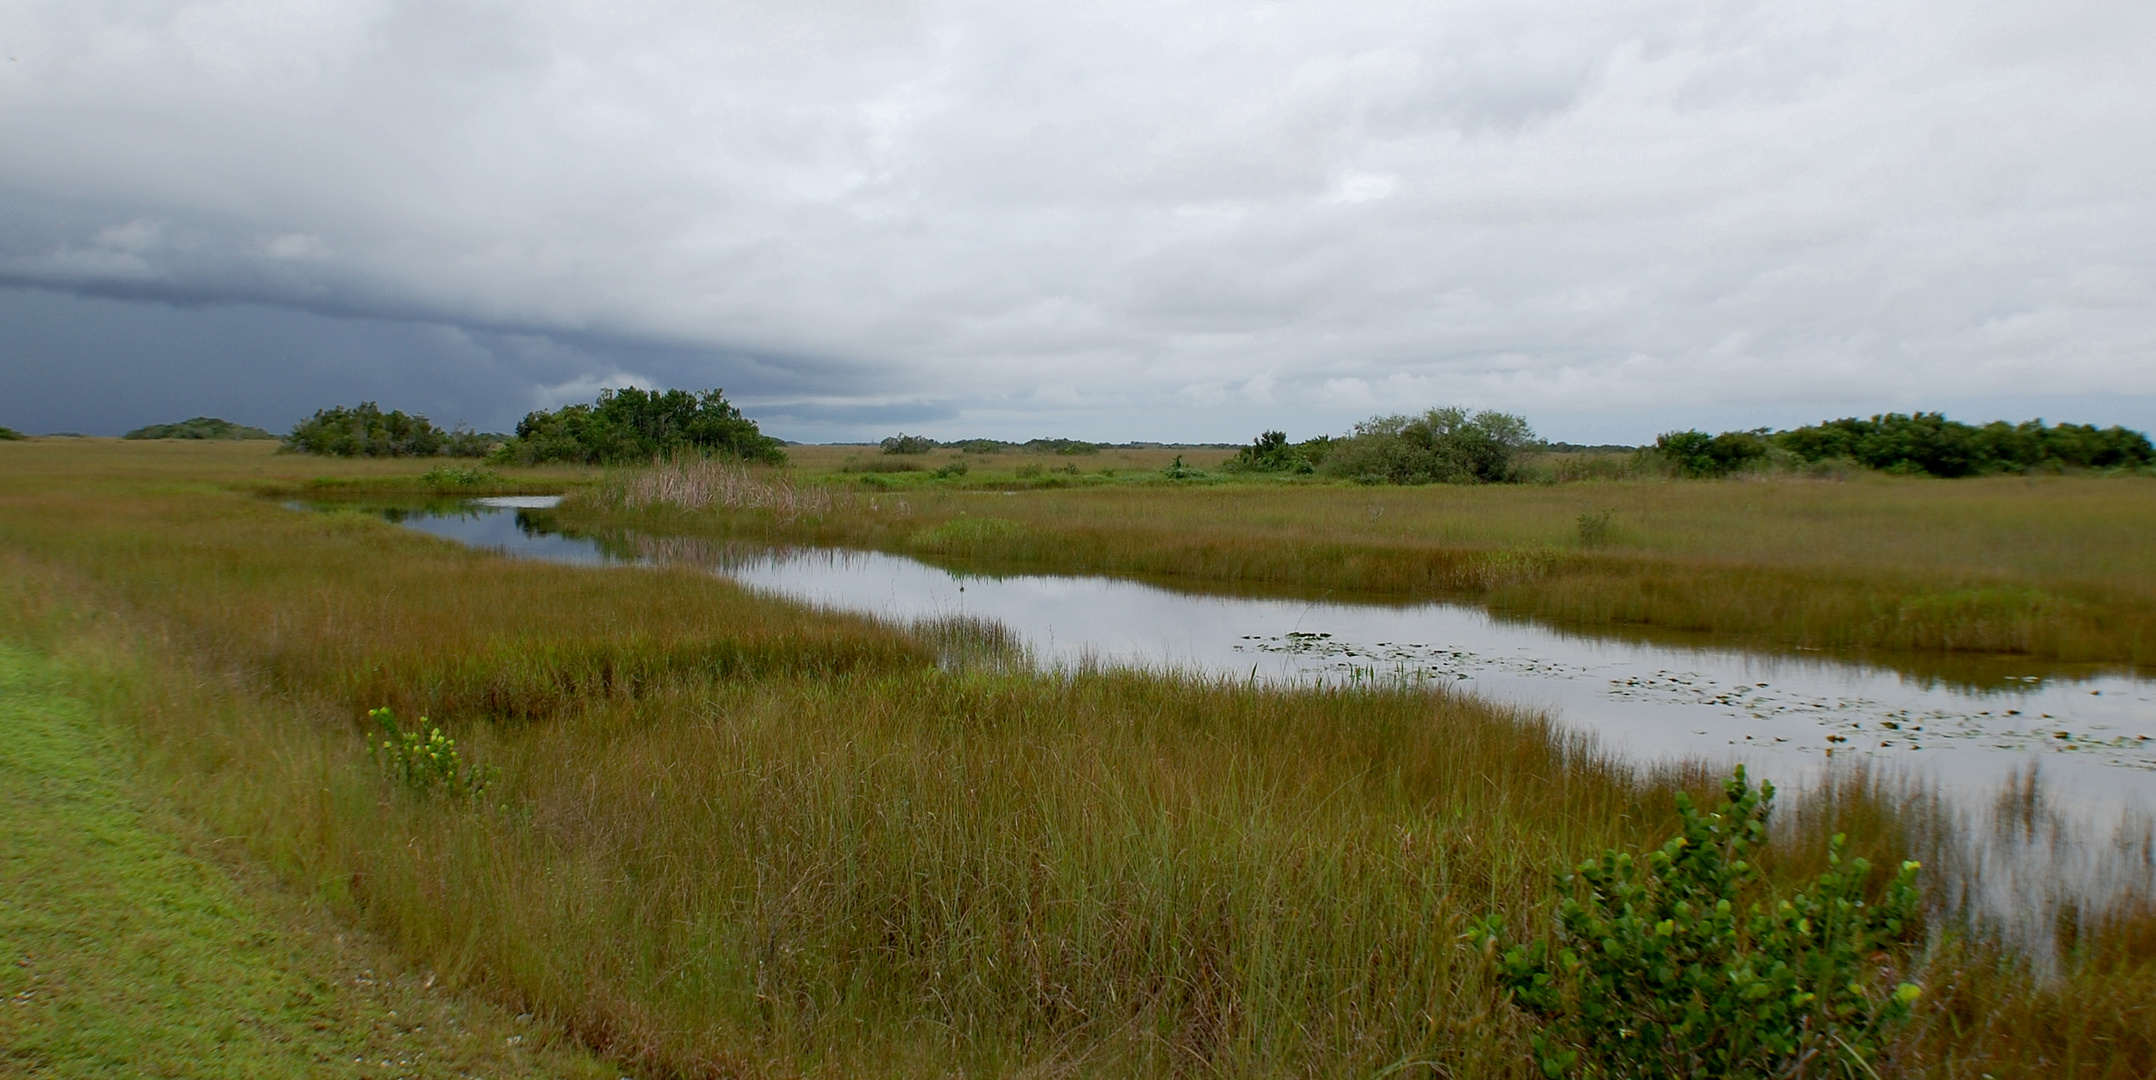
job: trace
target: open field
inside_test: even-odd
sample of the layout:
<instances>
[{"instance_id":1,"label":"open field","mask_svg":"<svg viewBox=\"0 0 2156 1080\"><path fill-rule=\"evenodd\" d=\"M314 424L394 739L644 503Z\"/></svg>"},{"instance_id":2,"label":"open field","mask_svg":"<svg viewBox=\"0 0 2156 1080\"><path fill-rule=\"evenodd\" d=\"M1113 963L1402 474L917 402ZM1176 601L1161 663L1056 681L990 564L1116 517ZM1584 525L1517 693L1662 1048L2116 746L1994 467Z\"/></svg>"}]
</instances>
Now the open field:
<instances>
[{"instance_id":1,"label":"open field","mask_svg":"<svg viewBox=\"0 0 2156 1080\"><path fill-rule=\"evenodd\" d=\"M1543 722L1456 697L1384 688L1275 691L1126 672L1054 676L940 664L936 635L802 610L688 571L578 569L494 559L354 513L298 514L255 492L297 490L317 476L412 477L416 466L267 457L257 447L171 448L38 439L0 446L0 639L73 665L118 739L189 817L456 985L552 1020L616 1062L655 1075L1262 1075L1527 1076L1528 1019L1495 998L1485 956L1464 944L1469 919L1497 911L1515 928L1547 925L1549 868L1610 846L1658 842L1670 831L1674 792L1713 787L1693 772L1643 776ZM1880 1068L1890 1075L2135 1077L2156 1067L2156 918L2095 912L2074 929L2061 978L2044 981L1942 922L1911 963L1930 993ZM381 705L435 721L499 778L476 799L402 789L369 757L364 710ZM1874 862L1891 865L1920 841L1899 814L1860 788L1795 806L1768 872L1781 887L1817 871L1824 834L1843 829ZM1321 500L1386 496L1435 528L1453 491L1287 490L1286 518L1266 519L1256 491L1220 489L1178 521L1244 529L1358 529ZM992 537L999 529L949 528L970 500L1034 498L951 494L947 505L862 517L896 536ZM1073 490L1001 516L1033 533L1101 510ZM516 483L565 485L590 475L516 473ZM1130 514L1173 513L1165 502L1122 504Z\"/></svg>"},{"instance_id":2,"label":"open field","mask_svg":"<svg viewBox=\"0 0 2156 1080\"><path fill-rule=\"evenodd\" d=\"M563 520L598 532L619 522L653 531L878 548L979 570L1112 573L1192 588L1246 587L1299 593L1473 600L1495 611L1565 625L1711 633L1770 647L1824 650L1907 666L1928 657L1998 653L2056 661L2144 665L2156 660L2156 478L2060 476L1939 481L1864 474L1831 480L1627 481L1545 485L1369 487L1328 483L1124 484L1005 491L915 479L909 489L863 489L848 476L804 472L770 476L805 491L832 491L819 512L792 515L679 506L594 492L572 503Z\"/></svg>"}]
</instances>

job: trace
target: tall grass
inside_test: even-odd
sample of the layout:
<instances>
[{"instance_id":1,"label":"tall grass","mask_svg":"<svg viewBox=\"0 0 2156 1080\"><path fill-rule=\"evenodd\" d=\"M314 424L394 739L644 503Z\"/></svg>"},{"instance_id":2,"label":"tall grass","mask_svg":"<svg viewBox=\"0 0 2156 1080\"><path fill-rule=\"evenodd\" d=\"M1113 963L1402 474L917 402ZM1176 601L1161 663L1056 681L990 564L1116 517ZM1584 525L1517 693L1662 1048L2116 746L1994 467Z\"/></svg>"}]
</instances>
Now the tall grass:
<instances>
[{"instance_id":1,"label":"tall grass","mask_svg":"<svg viewBox=\"0 0 2156 1080\"><path fill-rule=\"evenodd\" d=\"M1474 599L1501 613L1575 626L1630 627L1742 637L1763 645L1854 654L2009 654L2053 661L2146 664L2156 660L2156 546L2142 542L2156 527L2156 480L2139 477L1999 478L1953 481L1866 477L1847 481L1630 482L1542 488L1498 486L1385 489L1338 487L1102 488L1008 494L934 491L839 497L817 513L785 517L711 509L625 492L573 502L564 520L592 531L627 525L660 532L872 547L983 570L1112 573L1190 587L1255 587L1315 594ZM730 483L795 486L793 481L738 471ZM1580 521L1598 525L1584 540Z\"/></svg>"},{"instance_id":2,"label":"tall grass","mask_svg":"<svg viewBox=\"0 0 2156 1080\"><path fill-rule=\"evenodd\" d=\"M124 456L58 485L46 474L0 473L0 632L58 655L113 723L133 733L194 812L453 976L562 1022L625 1064L663 1075L1322 1075L1527 1076L1524 1019L1493 996L1482 957L1461 942L1465 919L1496 909L1515 927L1547 925L1548 869L1603 847L1662 839L1679 787L1704 795L1713 778L1681 771L1644 776L1542 720L1460 697L1368 686L1282 691L1129 671L1045 676L988 665L939 665L963 627L915 633L765 600L684 570L573 570L476 554L356 514L304 515L223 491L213 470L135 480ZM1947 934L1924 962L1935 997L1888 1064L1911 1075L2140 1077L2156 1067L2149 1012L2156 988L2146 916L2088 919L2052 983L1996 950ZM365 748L362 710L382 703L445 726L472 760L502 769L482 800L428 799L386 779ZM1795 813L1777 878L1805 874L1826 830L1850 830L1873 861L1889 865L1916 842L1892 805L1861 784Z\"/></svg>"}]
</instances>

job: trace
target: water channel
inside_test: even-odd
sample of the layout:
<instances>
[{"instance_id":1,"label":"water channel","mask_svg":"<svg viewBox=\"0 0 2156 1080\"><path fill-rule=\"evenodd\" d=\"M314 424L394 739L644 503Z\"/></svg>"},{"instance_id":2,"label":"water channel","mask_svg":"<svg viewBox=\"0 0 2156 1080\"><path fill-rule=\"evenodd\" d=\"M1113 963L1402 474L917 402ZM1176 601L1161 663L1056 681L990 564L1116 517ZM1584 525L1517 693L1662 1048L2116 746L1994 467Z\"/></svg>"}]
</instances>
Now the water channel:
<instances>
[{"instance_id":1,"label":"water channel","mask_svg":"<svg viewBox=\"0 0 2156 1080\"><path fill-rule=\"evenodd\" d=\"M1108 577L964 574L889 554L845 550L747 548L633 537L608 544L562 534L552 525L551 497L475 499L452 510L390 512L408 528L512 555L575 564L694 564L759 592L905 624L956 616L1000 623L1040 667L1137 666L1274 682L1394 679L1452 687L1591 730L1611 749L1639 761L1686 759L1747 766L1785 786L1801 787L1840 765L1860 763L1960 809L1966 833L1987 837L1972 853L1965 891L1982 908L2052 907L2156 889L2156 680L2121 671L1995 670L1979 681L1926 678L1850 662L1568 632L1450 603L1393 604L1190 594Z\"/></svg>"}]
</instances>

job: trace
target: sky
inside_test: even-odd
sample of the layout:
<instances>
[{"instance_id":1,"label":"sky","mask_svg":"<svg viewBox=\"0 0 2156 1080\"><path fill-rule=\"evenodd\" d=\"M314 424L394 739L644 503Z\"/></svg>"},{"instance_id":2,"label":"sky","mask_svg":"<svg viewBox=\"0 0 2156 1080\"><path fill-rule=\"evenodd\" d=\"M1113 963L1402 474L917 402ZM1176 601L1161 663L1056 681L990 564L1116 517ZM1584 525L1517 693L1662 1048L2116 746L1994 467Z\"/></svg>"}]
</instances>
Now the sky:
<instances>
[{"instance_id":1,"label":"sky","mask_svg":"<svg viewBox=\"0 0 2156 1080\"><path fill-rule=\"evenodd\" d=\"M1361 418L1450 404L1518 413L1556 441L1639 443L1673 428L1777 427L1888 410L2156 427L2156 10L2147 0L1427 0L1018 2L394 0L6 0L0 27L0 425L102 434L206 413L282 431L317 408L368 400L489 431L612 386L721 388L768 432L797 441L867 441L891 434L1197 441L1343 432Z\"/></svg>"}]
</instances>

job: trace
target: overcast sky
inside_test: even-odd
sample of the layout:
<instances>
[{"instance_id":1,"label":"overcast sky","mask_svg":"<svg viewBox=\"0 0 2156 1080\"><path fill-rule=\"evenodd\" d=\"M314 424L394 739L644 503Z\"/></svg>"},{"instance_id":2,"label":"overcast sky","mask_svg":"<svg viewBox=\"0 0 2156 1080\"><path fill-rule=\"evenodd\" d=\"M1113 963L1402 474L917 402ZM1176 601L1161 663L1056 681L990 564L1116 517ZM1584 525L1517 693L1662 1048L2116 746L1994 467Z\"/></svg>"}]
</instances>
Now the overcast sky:
<instances>
[{"instance_id":1,"label":"overcast sky","mask_svg":"<svg viewBox=\"0 0 2156 1080\"><path fill-rule=\"evenodd\" d=\"M925 434L1204 440L1337 431L1370 414L1454 403L1520 412L1551 439L1636 442L1673 427L1781 425L1892 409L2156 426L2156 5L2144 0L1529 0L1085 3L616 0L607 4L451 0L0 1L0 425L103 433L204 413L281 429L320 406L364 399L490 429L611 385L721 387L775 435L817 441Z\"/></svg>"}]
</instances>

